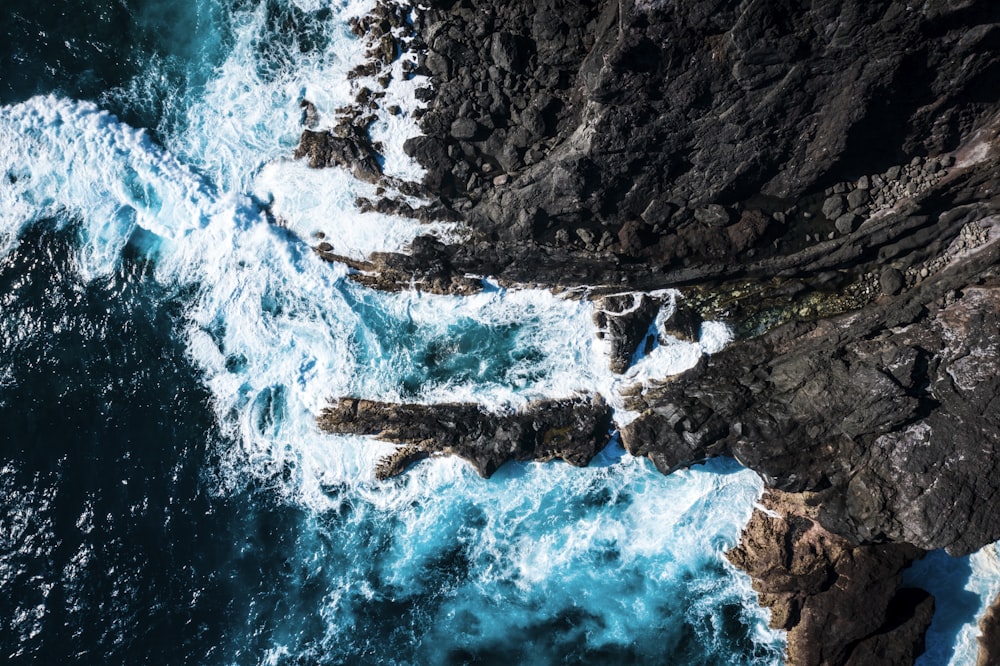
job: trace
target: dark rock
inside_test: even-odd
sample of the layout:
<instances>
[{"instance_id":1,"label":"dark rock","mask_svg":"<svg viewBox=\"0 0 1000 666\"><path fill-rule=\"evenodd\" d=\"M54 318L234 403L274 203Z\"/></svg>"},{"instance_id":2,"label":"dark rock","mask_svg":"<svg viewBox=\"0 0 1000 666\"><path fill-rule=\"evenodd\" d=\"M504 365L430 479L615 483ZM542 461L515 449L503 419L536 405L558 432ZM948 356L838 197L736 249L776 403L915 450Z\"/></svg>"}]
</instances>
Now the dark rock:
<instances>
[{"instance_id":1,"label":"dark rock","mask_svg":"<svg viewBox=\"0 0 1000 666\"><path fill-rule=\"evenodd\" d=\"M848 210L856 210L867 204L870 200L870 196L868 190L859 188L850 192L847 197Z\"/></svg>"},{"instance_id":2,"label":"dark rock","mask_svg":"<svg viewBox=\"0 0 1000 666\"><path fill-rule=\"evenodd\" d=\"M1000 449L1000 356L994 353L995 331L1000 330L1000 286L968 285L969 275L998 261L1000 243L993 243L991 251L968 258L897 297L849 315L808 324L789 324L703 359L695 369L657 387L646 387L626 405L642 415L621 431L622 444L632 453L647 456L664 472L716 455L731 455L760 473L771 487L819 493L825 502L819 517L825 528L861 543L889 541L966 554L1000 538ZM959 284L958 300L939 304Z\"/></svg>"},{"instance_id":3,"label":"dark rock","mask_svg":"<svg viewBox=\"0 0 1000 666\"><path fill-rule=\"evenodd\" d=\"M634 255L638 255L645 247L649 245L649 239L652 235L652 229L646 224L637 220L629 220L623 224L618 233L618 238L620 249L623 254Z\"/></svg>"},{"instance_id":4,"label":"dark rock","mask_svg":"<svg viewBox=\"0 0 1000 666\"><path fill-rule=\"evenodd\" d=\"M334 135L329 132L315 132L311 130L304 130L295 153L296 158L307 157L311 168L340 167L350 170L355 177L366 182L378 182L381 177L381 171L376 152L366 137L356 136L343 137Z\"/></svg>"},{"instance_id":5,"label":"dark rock","mask_svg":"<svg viewBox=\"0 0 1000 666\"><path fill-rule=\"evenodd\" d=\"M822 208L822 214L829 220L835 220L844 213L844 197L840 195L834 195L827 198L824 202Z\"/></svg>"},{"instance_id":6,"label":"dark rock","mask_svg":"<svg viewBox=\"0 0 1000 666\"><path fill-rule=\"evenodd\" d=\"M678 303L669 317L662 321L660 328L662 334L671 336L679 340L689 342L695 342L699 341L702 322L702 316L693 309L682 304ZM661 339L661 343L666 342Z\"/></svg>"},{"instance_id":7,"label":"dark rock","mask_svg":"<svg viewBox=\"0 0 1000 666\"><path fill-rule=\"evenodd\" d=\"M842 234L850 234L856 229L859 222L859 218L854 212L848 212L836 218L834 223L836 230Z\"/></svg>"},{"instance_id":8,"label":"dark rock","mask_svg":"<svg viewBox=\"0 0 1000 666\"><path fill-rule=\"evenodd\" d=\"M457 139L466 140L474 138L478 132L478 124L474 120L467 118L458 118L451 124L450 129L451 136Z\"/></svg>"},{"instance_id":9,"label":"dark rock","mask_svg":"<svg viewBox=\"0 0 1000 666\"><path fill-rule=\"evenodd\" d=\"M501 32L493 35L490 53L493 61L501 70L518 73L523 70L531 53L533 45L530 39L520 35Z\"/></svg>"},{"instance_id":10,"label":"dark rock","mask_svg":"<svg viewBox=\"0 0 1000 666\"><path fill-rule=\"evenodd\" d=\"M899 293L905 285L904 278L902 272L895 268L891 267L886 267L882 272L880 276L880 285L883 295L893 296Z\"/></svg>"},{"instance_id":11,"label":"dark rock","mask_svg":"<svg viewBox=\"0 0 1000 666\"><path fill-rule=\"evenodd\" d=\"M495 414L482 411L478 405L463 403L424 405L391 404L353 398L340 398L322 411L317 420L320 429L329 433L370 435L381 440L402 443L404 447L378 464L378 474L384 477L398 473L417 459L436 454L456 455L465 459L484 477L489 477L506 461L548 461L560 459L578 466L586 465L610 439L611 410L600 396L579 399L538 401L514 413Z\"/></svg>"},{"instance_id":12,"label":"dark rock","mask_svg":"<svg viewBox=\"0 0 1000 666\"><path fill-rule=\"evenodd\" d=\"M606 334L610 347L610 367L613 372L622 373L631 365L632 359L646 335L660 308L660 301L642 293L628 293L605 296L595 303L594 318L595 326Z\"/></svg>"}]
</instances>

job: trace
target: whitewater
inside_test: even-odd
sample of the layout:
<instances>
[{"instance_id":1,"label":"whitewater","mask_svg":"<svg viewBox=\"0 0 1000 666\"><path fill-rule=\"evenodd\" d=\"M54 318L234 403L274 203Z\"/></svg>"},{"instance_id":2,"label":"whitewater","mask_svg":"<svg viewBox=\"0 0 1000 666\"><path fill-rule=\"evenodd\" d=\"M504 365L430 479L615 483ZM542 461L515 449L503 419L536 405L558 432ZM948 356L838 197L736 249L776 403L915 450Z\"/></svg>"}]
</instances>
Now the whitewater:
<instances>
[{"instance_id":1,"label":"whitewater","mask_svg":"<svg viewBox=\"0 0 1000 666\"><path fill-rule=\"evenodd\" d=\"M321 434L314 418L331 397L346 395L391 402L472 401L491 411L522 406L533 400L600 392L615 408L619 425L633 417L620 406L622 388L682 371L730 341L723 322L707 322L698 343L668 342L639 357L627 375L614 376L593 325L591 301L530 289L504 289L487 280L482 293L466 297L372 291L349 280L347 266L323 261L310 248L321 236L340 255L361 259L375 251L402 251L420 233L461 240L459 224L432 224L356 210L357 197L376 197L375 187L336 169L313 170L291 157L302 129L301 100L312 101L326 127L366 80L348 81L347 73L364 58L365 44L350 33L347 21L372 9L362 0L214 3L204 0L187 7L161 2L132 7L135 21L180 24L126 81L86 101L52 91L0 107L0 272L11 294L2 309L4 350L40 349L71 361L78 351L58 345L60 332L80 324L84 336L137 326L122 337L128 359L153 361L150 380L167 396L194 395L210 417L164 435L177 411L150 436L206 439L198 465L165 462L165 475L188 476L199 512L231 518L221 559L232 574L230 587L198 583L177 603L199 608L199 599L214 593L230 624L203 635L178 629L176 661L240 663L460 663L480 659L544 664L593 660L691 664L780 664L784 637L770 628L747 578L724 559L764 489L757 475L723 459L665 476L613 443L586 469L560 464L508 464L486 481L460 460L433 458L386 483L374 481L375 463L393 447L367 438ZM119 517L83 502L69 523L84 536L70 548L56 508L71 468L27 474L13 455L0 470L5 498L0 585L34 592L8 602L4 647L13 658L53 654L52 615L107 620L127 612L132 632L142 622L141 577L117 570L98 575L101 528L144 516L153 492ZM959 561L935 553L910 574L915 583L933 573L939 605L923 664L968 664L975 660L975 620L1000 588L993 547ZM414 181L422 173L402 152L402 141L416 133L414 90L427 81L405 78L399 59L382 108L399 103L404 114L381 113L371 132L385 147L386 174ZM31 281L41 263L53 267L47 279L93 308L41 315L47 285ZM74 654L148 655L132 642L116 640L78 631ZM0 370L0 397L12 409L60 409L60 404L21 406L25 380L10 360ZM66 547L66 565L35 571L25 561ZM111 580L106 606L74 580ZM211 529L193 517L192 553L211 541ZM110 367L106 400L128 410ZM261 593L233 610L240 584ZM179 350L176 356L154 350L158 334ZM146 118L149 128L134 127L119 117ZM669 291L664 315L681 294ZM156 454L124 451L124 460ZM174 372L183 391L166 385Z\"/></svg>"}]
</instances>

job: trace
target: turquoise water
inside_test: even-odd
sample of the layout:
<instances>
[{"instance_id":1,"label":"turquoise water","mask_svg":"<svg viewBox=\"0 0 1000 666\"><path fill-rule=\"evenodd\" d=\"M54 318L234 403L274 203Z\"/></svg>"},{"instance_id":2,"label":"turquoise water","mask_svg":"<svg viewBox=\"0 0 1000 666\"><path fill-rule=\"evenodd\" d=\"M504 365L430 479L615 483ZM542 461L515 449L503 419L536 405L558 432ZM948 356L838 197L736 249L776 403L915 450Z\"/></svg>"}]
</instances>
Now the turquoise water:
<instances>
[{"instance_id":1,"label":"turquoise water","mask_svg":"<svg viewBox=\"0 0 1000 666\"><path fill-rule=\"evenodd\" d=\"M367 10L366 2L206 1L44 8L23 2L7 12L0 95L0 420L0 483L5 499L0 518L0 652L11 661L222 663L569 663L772 664L780 662L783 636L769 630L747 579L724 561L762 488L757 476L724 459L667 477L612 444L590 467L512 463L485 482L460 461L437 458L386 484L373 480L373 463L392 447L360 438L321 435L313 418L332 395L429 402L469 400L491 410L600 390L612 400L622 381L611 377L585 301L564 300L544 291L490 289L469 298L371 292L346 280L347 267L321 262L308 246L318 229L347 253L403 248L418 232L453 234L456 229L357 213L351 202L372 189L340 172L311 172L289 158L298 137L302 97L315 101L326 123L352 92L344 76L364 50L347 30L347 18ZM399 143L416 128L406 114L378 120L375 130L387 143L387 166L403 176L420 170L400 159ZM643 375L664 373L712 348L695 344L660 349L641 366ZM394 99L412 100L412 89L399 76Z\"/></svg>"}]
</instances>

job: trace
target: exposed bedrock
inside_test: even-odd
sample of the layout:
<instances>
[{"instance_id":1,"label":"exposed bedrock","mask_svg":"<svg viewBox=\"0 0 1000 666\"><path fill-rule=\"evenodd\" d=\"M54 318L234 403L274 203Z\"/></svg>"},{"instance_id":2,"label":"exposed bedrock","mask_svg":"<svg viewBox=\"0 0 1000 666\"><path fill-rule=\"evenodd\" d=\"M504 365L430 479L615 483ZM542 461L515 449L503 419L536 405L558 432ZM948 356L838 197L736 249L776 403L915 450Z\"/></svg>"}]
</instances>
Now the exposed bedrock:
<instances>
[{"instance_id":1,"label":"exposed bedrock","mask_svg":"<svg viewBox=\"0 0 1000 666\"><path fill-rule=\"evenodd\" d=\"M923 550L942 548L961 555L1000 537L1000 87L1000 4L983 0L768 2L725 0L542 0L496 3L467 0L428 0L411 25L420 70L433 78L417 136L404 149L428 170L421 188L399 188L434 200L414 217L458 217L469 232L461 244L418 240L411 255L383 254L355 265L360 280L390 290L414 285L454 293L476 289L466 274L497 276L501 283L600 287L595 323L610 339L612 369L622 371L644 343L660 305L648 292L679 285L718 299L741 338L671 381L635 388L626 405L641 415L621 431L622 444L666 472L717 455L733 455L782 492L779 520L757 511L733 560L750 572L777 625L788 629L791 664L913 663L934 602L920 592L898 590L898 572ZM344 398L319 418L327 431L365 433L405 445L379 465L378 476L391 476L426 455L455 452L488 476L505 460L563 458L582 465L606 442L611 416L601 401L556 401L498 417L471 405L392 405ZM361 169L361 177L386 180L364 166L378 151L363 144L376 95L359 93L359 105L340 134L304 135L301 150L312 162ZM406 27L388 2L372 38L373 72L395 51L384 44L390 28ZM701 320L695 312L679 313L669 334L691 335ZM370 207L407 214L407 202L383 200ZM738 283L739 297L722 294Z\"/></svg>"},{"instance_id":2,"label":"exposed bedrock","mask_svg":"<svg viewBox=\"0 0 1000 666\"><path fill-rule=\"evenodd\" d=\"M382 479L403 472L407 465L429 455L440 454L455 455L467 460L484 478L492 475L500 465L511 460L549 461L559 459L578 466L586 465L610 439L611 410L600 396L579 399L536 401L517 411L499 414L486 412L475 404L459 403L427 405L386 403L352 398L340 398L322 411L318 418L319 428L327 432L372 435L381 440L403 444L403 448L381 460L376 474Z\"/></svg>"},{"instance_id":3,"label":"exposed bedrock","mask_svg":"<svg viewBox=\"0 0 1000 666\"><path fill-rule=\"evenodd\" d=\"M730 454L761 474L772 488L818 492L824 500L819 518L826 528L860 542L901 541L926 549L946 548L955 555L967 553L1000 538L1000 336L1000 278L997 271L1000 243L993 217L980 222L991 230L990 242L955 256L950 264L898 297L886 297L861 310L820 321L785 325L756 338L735 344L672 381L636 392L628 405L643 414L622 430L622 442L632 453L649 456L664 473L713 455Z\"/></svg>"},{"instance_id":4,"label":"exposed bedrock","mask_svg":"<svg viewBox=\"0 0 1000 666\"><path fill-rule=\"evenodd\" d=\"M744 530L740 545L727 554L729 559L752 576L761 604L771 609L771 627L787 630L787 663L793 666L827 666L843 664L858 666L910 666L924 650L924 635L933 615L934 600L925 590L900 588L900 570L924 553L906 544L856 545L828 531L815 520L816 508L801 496L769 490Z\"/></svg>"},{"instance_id":5,"label":"exposed bedrock","mask_svg":"<svg viewBox=\"0 0 1000 666\"><path fill-rule=\"evenodd\" d=\"M741 273L764 274L789 266L809 270L805 257L784 261L807 244L850 237L870 214L940 178L959 145L996 120L998 90L990 83L1000 78L1000 7L988 2L926 2L910 7L900 2L845 0L809 6L717 0L493 3L435 0L414 25L427 50L422 64L436 85L421 126L426 135L411 140L406 149L427 168L426 189L463 213L474 233L468 243L453 248L456 264L517 281L566 284L630 281L630 286L710 280Z\"/></svg>"},{"instance_id":6,"label":"exposed bedrock","mask_svg":"<svg viewBox=\"0 0 1000 666\"><path fill-rule=\"evenodd\" d=\"M989 666L1000 663L1000 596L991 604L979 623L980 635L978 640L979 644L979 652L976 666Z\"/></svg>"}]
</instances>

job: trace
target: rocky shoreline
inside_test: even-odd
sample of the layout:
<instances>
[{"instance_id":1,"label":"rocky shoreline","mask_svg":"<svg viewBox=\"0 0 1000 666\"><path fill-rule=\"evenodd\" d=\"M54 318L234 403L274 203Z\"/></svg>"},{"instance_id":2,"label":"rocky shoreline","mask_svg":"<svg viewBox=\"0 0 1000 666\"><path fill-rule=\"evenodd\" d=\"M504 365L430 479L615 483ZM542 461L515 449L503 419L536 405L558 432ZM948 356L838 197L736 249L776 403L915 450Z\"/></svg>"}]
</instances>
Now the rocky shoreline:
<instances>
[{"instance_id":1,"label":"rocky shoreline","mask_svg":"<svg viewBox=\"0 0 1000 666\"><path fill-rule=\"evenodd\" d=\"M919 653L934 602L927 595L898 589L899 572L927 549L966 554L1000 538L1000 91L1000 8L986 2L836 2L795 9L776 3L634 0L514 2L484 7L471 1L433 0L413 14L388 1L355 28L369 40L371 61L358 73L385 82L385 64L407 48L420 54L411 70L431 77L419 123L424 135L407 141L406 151L428 170L422 183L396 183L382 174L366 131L380 96L366 86L333 132L304 131L298 154L317 167L340 166L384 187L385 199L360 205L426 219L461 220L469 234L460 244L421 238L408 255L384 254L353 264L356 279L377 288L467 293L478 288L474 275L492 275L505 284L596 288L595 325L611 339L613 370L624 372L658 310L657 290L682 287L693 307L677 315L676 330L689 336L703 317L725 317L740 335L733 345L671 381L635 389L626 406L641 415L620 432L628 451L649 457L664 473L718 455L734 456L774 488L769 511L756 512L731 560L751 574L775 624L789 630L789 664L911 664ZM487 476L506 459L562 459L584 465L606 440L610 416L600 400L534 406L503 418L466 405L383 405L344 397L319 417L325 430L373 434L406 445L378 471L386 478L427 454L457 453ZM860 594L871 611L842 624L828 619L854 612ZM417 194L432 202L416 211L401 196ZM320 243L320 256L340 260Z\"/></svg>"}]
</instances>

